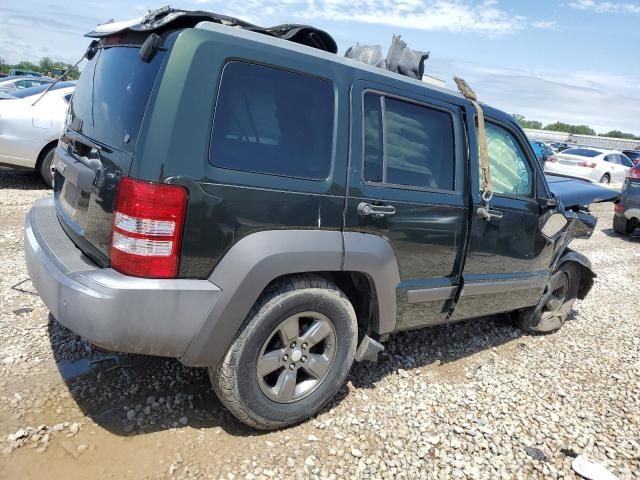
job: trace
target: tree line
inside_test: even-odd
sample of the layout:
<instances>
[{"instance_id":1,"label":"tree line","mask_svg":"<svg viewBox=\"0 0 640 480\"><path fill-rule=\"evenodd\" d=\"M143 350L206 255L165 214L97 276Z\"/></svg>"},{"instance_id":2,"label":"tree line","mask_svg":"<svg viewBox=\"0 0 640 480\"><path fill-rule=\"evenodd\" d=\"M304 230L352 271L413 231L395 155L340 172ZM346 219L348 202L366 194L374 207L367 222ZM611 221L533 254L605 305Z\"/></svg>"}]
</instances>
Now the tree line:
<instances>
[{"instance_id":1,"label":"tree line","mask_svg":"<svg viewBox=\"0 0 640 480\"><path fill-rule=\"evenodd\" d=\"M513 114L513 116L522 128L564 132L575 134L608 137L635 140L640 140L640 136L637 136L631 133L623 132L618 130L614 130L604 133L597 134L594 129L586 125L574 125L558 121L544 126L541 122L527 119L522 115L517 114Z\"/></svg>"},{"instance_id":2,"label":"tree line","mask_svg":"<svg viewBox=\"0 0 640 480\"><path fill-rule=\"evenodd\" d=\"M0 58L0 73L8 74L11 69L27 70L39 73L48 76L56 77L71 67L73 65L67 63L54 61L49 57L44 57L36 64L29 61L24 61L14 64L9 64L5 62L3 58ZM71 80L77 79L81 73L77 67L73 67L66 76L66 79Z\"/></svg>"}]
</instances>

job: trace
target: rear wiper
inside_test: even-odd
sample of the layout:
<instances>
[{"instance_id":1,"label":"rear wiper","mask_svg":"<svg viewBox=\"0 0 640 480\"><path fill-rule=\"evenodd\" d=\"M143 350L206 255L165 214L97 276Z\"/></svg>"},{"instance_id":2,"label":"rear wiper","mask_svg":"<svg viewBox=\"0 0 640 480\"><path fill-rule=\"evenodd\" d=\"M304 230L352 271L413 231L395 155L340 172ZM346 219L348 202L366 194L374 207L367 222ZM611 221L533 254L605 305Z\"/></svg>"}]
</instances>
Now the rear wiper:
<instances>
[{"instance_id":1,"label":"rear wiper","mask_svg":"<svg viewBox=\"0 0 640 480\"><path fill-rule=\"evenodd\" d=\"M91 60L97 51L99 43L97 40L93 40L88 47L81 58L72 66L55 79L40 96L33 102L32 106L35 106L52 88L74 68L78 66L86 57L89 60Z\"/></svg>"}]
</instances>

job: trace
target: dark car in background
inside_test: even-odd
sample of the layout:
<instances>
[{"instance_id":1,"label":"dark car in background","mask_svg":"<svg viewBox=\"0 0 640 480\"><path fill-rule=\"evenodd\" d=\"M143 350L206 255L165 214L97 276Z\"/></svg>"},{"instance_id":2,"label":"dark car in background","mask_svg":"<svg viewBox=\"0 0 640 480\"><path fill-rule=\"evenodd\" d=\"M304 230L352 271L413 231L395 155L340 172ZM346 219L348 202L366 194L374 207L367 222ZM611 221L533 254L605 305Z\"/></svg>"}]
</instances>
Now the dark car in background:
<instances>
[{"instance_id":1,"label":"dark car in background","mask_svg":"<svg viewBox=\"0 0 640 480\"><path fill-rule=\"evenodd\" d=\"M640 150L625 150L621 152L625 155L625 156L631 160L634 165L638 166L640 163Z\"/></svg>"},{"instance_id":2,"label":"dark car in background","mask_svg":"<svg viewBox=\"0 0 640 480\"><path fill-rule=\"evenodd\" d=\"M566 143L551 143L550 146L553 150L555 154L556 153L561 152L570 148L573 146Z\"/></svg>"},{"instance_id":3,"label":"dark car in background","mask_svg":"<svg viewBox=\"0 0 640 480\"><path fill-rule=\"evenodd\" d=\"M613 229L618 233L624 235L630 235L640 224L640 170L637 177L631 177L626 180L620 195L620 199L615 208L615 213L613 221Z\"/></svg>"},{"instance_id":4,"label":"dark car in background","mask_svg":"<svg viewBox=\"0 0 640 480\"><path fill-rule=\"evenodd\" d=\"M539 162L542 164L547 161L548 158L555 153L550 146L543 142L534 140L530 142Z\"/></svg>"}]
</instances>

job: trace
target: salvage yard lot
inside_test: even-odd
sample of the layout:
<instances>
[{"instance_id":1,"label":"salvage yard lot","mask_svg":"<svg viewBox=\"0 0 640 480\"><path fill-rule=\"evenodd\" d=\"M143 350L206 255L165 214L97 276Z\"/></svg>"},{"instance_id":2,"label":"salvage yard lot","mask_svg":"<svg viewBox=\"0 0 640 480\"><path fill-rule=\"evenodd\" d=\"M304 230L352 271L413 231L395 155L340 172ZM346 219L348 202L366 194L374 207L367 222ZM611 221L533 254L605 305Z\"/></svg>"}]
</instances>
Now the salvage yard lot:
<instances>
[{"instance_id":1,"label":"salvage yard lot","mask_svg":"<svg viewBox=\"0 0 640 480\"><path fill-rule=\"evenodd\" d=\"M355 364L347 385L319 415L304 424L276 432L260 433L243 426L223 408L210 387L206 370L184 368L176 360L99 352L54 321L30 285L24 263L22 239L23 217L34 200L50 194L33 174L0 169L0 270L0 470L5 478L233 478L575 478L571 470L572 451L600 461L621 478L640 478L640 309L636 294L640 279L640 235L624 239L611 231L613 205L607 204L592 207L600 221L592 239L577 241L572 246L589 257L598 276L588 299L576 303L572 318L559 333L545 336L527 336L501 319L483 319L395 335L377 364Z\"/></svg>"}]
</instances>

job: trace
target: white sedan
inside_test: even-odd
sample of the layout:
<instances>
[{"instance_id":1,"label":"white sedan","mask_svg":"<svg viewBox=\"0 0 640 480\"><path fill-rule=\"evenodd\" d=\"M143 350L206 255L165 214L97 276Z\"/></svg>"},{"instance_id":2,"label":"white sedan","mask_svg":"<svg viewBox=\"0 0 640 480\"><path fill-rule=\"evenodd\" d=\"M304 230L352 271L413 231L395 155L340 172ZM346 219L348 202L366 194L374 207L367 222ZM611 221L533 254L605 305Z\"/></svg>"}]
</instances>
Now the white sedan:
<instances>
[{"instance_id":1,"label":"white sedan","mask_svg":"<svg viewBox=\"0 0 640 480\"><path fill-rule=\"evenodd\" d=\"M50 166L57 143L63 127L69 102L75 87L75 82L60 82L35 104L49 85L22 90L17 98L0 100L0 166L7 166L34 169L39 172L44 182L50 186L52 182L52 176Z\"/></svg>"},{"instance_id":2,"label":"white sedan","mask_svg":"<svg viewBox=\"0 0 640 480\"><path fill-rule=\"evenodd\" d=\"M622 183L633 167L633 163L623 154L618 151L581 147L575 147L553 155L548 158L544 165L544 171L549 174L570 177L607 184L611 182Z\"/></svg>"}]
</instances>

